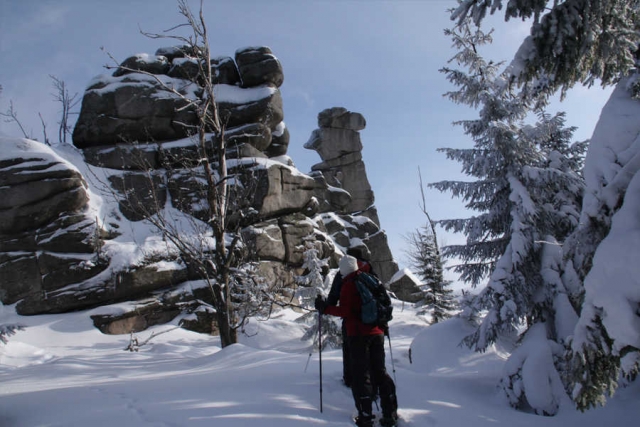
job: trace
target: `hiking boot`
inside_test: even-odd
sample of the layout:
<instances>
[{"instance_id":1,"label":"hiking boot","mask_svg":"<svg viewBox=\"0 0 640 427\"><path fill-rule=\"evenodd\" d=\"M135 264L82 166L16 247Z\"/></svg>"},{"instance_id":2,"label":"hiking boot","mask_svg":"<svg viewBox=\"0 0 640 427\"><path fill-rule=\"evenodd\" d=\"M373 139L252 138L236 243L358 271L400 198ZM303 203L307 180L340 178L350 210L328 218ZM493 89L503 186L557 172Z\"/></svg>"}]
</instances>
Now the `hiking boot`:
<instances>
[{"instance_id":1,"label":"hiking boot","mask_svg":"<svg viewBox=\"0 0 640 427\"><path fill-rule=\"evenodd\" d=\"M361 427L373 427L374 423L375 416L371 415L372 416L367 416L361 415L356 417L354 421L355 421L356 426Z\"/></svg>"}]
</instances>

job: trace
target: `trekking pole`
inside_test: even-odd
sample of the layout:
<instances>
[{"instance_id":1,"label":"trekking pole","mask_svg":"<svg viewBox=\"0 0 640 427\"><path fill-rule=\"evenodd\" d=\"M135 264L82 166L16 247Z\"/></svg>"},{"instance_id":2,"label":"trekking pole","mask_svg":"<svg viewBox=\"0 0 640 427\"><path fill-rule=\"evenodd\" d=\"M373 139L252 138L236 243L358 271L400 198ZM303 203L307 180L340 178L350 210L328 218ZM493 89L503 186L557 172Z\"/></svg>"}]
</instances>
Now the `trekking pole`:
<instances>
[{"instance_id":1,"label":"trekking pole","mask_svg":"<svg viewBox=\"0 0 640 427\"><path fill-rule=\"evenodd\" d=\"M396 373L395 365L393 357L392 347L388 328L387 326L385 333L388 339L389 345L390 355L394 380L394 382L397 388L397 384Z\"/></svg>"},{"instance_id":2,"label":"trekking pole","mask_svg":"<svg viewBox=\"0 0 640 427\"><path fill-rule=\"evenodd\" d=\"M322 376L322 314L319 310L318 315L318 327L319 341L318 339L319 345L319 368L320 390L320 412L323 413L323 399Z\"/></svg>"}]
</instances>

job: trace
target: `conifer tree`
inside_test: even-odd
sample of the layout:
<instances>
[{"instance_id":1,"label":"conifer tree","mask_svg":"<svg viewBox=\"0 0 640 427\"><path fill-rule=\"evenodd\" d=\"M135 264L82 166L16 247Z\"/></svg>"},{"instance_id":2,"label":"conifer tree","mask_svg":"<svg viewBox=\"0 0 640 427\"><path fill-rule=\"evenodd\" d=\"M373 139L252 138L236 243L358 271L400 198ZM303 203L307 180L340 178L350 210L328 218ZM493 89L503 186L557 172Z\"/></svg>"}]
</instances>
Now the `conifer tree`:
<instances>
[{"instance_id":1,"label":"conifer tree","mask_svg":"<svg viewBox=\"0 0 640 427\"><path fill-rule=\"evenodd\" d=\"M640 274L636 261L640 256L640 244L636 233L640 226L638 200L637 195L640 190L640 147L637 136L640 132L640 102L634 98L634 87L640 76L636 73L619 83L604 108L593 135L586 161L585 176L589 190L585 195L579 228L567 239L567 276L564 281L573 283L575 287L584 287L580 296L581 312L571 345L572 397L581 410L605 404L607 396L612 396L620 384L635 379L640 363L639 323L640 317L638 291L638 278Z\"/></svg>"},{"instance_id":2,"label":"conifer tree","mask_svg":"<svg viewBox=\"0 0 640 427\"><path fill-rule=\"evenodd\" d=\"M410 267L418 276L421 280L423 297L417 304L420 309L417 314L430 314L433 323L437 323L450 317L456 306L452 290L448 288L452 281L445 280L442 260L435 236L430 225L426 225L411 233L407 238L410 247L407 251Z\"/></svg>"},{"instance_id":3,"label":"conifer tree","mask_svg":"<svg viewBox=\"0 0 640 427\"><path fill-rule=\"evenodd\" d=\"M463 260L456 268L463 279L475 286L488 277L486 285L473 301L472 307L478 312L487 312L475 332L463 341L477 351L483 351L502 335L509 334L524 326L519 345L507 363L501 385L511 404L515 407L549 415L556 413L563 388L558 369L564 341L572 330L577 318L561 279L562 268L560 244L577 225L583 182L579 172L585 144L571 144L570 140L574 129L565 127L563 113L552 116L540 112L536 125L524 125L523 121L534 102L507 84L507 75L498 73L499 64L486 63L478 53L478 45L491 40L479 30L472 31L468 19L455 29L448 31L460 52L453 58L468 71L446 68L442 70L459 89L446 95L453 101L479 108L479 119L458 122L475 142L472 149L443 149L448 158L461 162L463 171L478 180L472 182L444 181L430 185L442 191L449 191L465 200L467 208L479 212L476 216L466 219L444 220L440 222L446 229L464 233L467 238L467 244L444 247L444 255ZM546 387L529 387L543 375L547 375ZM532 376L530 366L537 366L537 372Z\"/></svg>"},{"instance_id":4,"label":"conifer tree","mask_svg":"<svg viewBox=\"0 0 640 427\"><path fill-rule=\"evenodd\" d=\"M296 295L300 301L301 306L310 310L310 311L297 320L309 326L301 340L313 339L313 347L318 346L318 315L314 308L314 301L317 295L322 295L326 294L327 284L325 277L325 271L328 270L328 260L319 258L319 252L314 243L313 237L305 238L305 250L303 253L303 267L305 274L297 277L298 288ZM331 316L322 316L322 336L323 348L337 348L341 346L341 329L335 318Z\"/></svg>"},{"instance_id":5,"label":"conifer tree","mask_svg":"<svg viewBox=\"0 0 640 427\"><path fill-rule=\"evenodd\" d=\"M605 85L615 83L633 67L640 40L640 0L508 0L505 11L505 19L518 18L532 20L530 36L525 39L514 59L510 74L520 82L537 82L538 89L550 94L560 89L564 92L578 82L592 85L597 78ZM472 18L476 25L480 24L488 12L492 14L503 8L503 0L462 0L452 15L452 19L462 22L468 17Z\"/></svg>"},{"instance_id":6,"label":"conifer tree","mask_svg":"<svg viewBox=\"0 0 640 427\"><path fill-rule=\"evenodd\" d=\"M451 281L445 279L443 263L437 238L436 223L431 218L426 209L426 203L421 174L420 176L420 186L422 198L422 210L427 219L427 224L411 233L407 237L409 247L406 253L408 257L411 269L418 275L422 282L423 299L416 304L422 309L417 314L430 314L434 324L450 317L457 306L452 290L449 288Z\"/></svg>"},{"instance_id":7,"label":"conifer tree","mask_svg":"<svg viewBox=\"0 0 640 427\"><path fill-rule=\"evenodd\" d=\"M559 88L564 92L576 82L591 84L599 78L603 85L618 83L616 88L604 109L593 136L586 159L585 178L587 185L579 228L570 235L565 244L565 262L563 280L572 297L571 301L580 311L580 320L576 328L571 348L572 396L579 408L583 410L606 402L606 395L612 395L623 375L632 380L638 369L640 358L639 344L630 344L624 337L629 334L628 326L637 322L639 312L627 311L627 307L636 307L640 302L625 289L635 275L632 261L612 270L611 253L618 253L617 259L640 252L640 244L628 241L633 229L633 198L626 200L625 195L640 170L640 151L636 139L640 109L637 100L639 81L636 68L640 54L640 0L522 0L509 2L504 17L533 17L531 35L524 41L512 63L512 77L521 83L534 83L534 89L549 95ZM502 0L463 0L453 17L460 19L471 15L478 24L488 11L492 13L502 5ZM628 313L630 317L621 323L607 320ZM631 280L622 284L616 275L628 276ZM615 218L629 216L624 223L619 219L614 231Z\"/></svg>"}]
</instances>

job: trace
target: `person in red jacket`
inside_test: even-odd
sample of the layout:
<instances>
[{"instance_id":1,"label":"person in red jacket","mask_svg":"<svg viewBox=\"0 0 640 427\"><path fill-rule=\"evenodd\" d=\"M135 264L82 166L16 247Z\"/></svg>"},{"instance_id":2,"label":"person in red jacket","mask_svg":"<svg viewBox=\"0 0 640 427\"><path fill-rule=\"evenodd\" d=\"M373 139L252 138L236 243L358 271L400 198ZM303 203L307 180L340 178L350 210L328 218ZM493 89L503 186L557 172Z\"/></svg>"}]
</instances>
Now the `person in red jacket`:
<instances>
[{"instance_id":1,"label":"person in red jacket","mask_svg":"<svg viewBox=\"0 0 640 427\"><path fill-rule=\"evenodd\" d=\"M345 319L343 317L341 329L342 346L343 366L343 382L346 387L351 387L351 376L349 351ZM371 255L367 248L358 247L348 248L346 254L355 257L358 262L359 271L364 271L377 277L377 275L373 270L373 268L369 261ZM339 271L334 277L328 296L326 299L326 305L333 306L338 304L342 283L342 275Z\"/></svg>"},{"instance_id":2,"label":"person in red jacket","mask_svg":"<svg viewBox=\"0 0 640 427\"><path fill-rule=\"evenodd\" d=\"M327 305L325 300L320 296L315 300L315 308L322 313L342 317L345 321L350 350L349 354L352 379L352 391L358 415L356 419L356 425L360 427L372 427L374 418L372 411L372 403L376 388L379 392L383 416L379 424L384 427L390 427L397 424L397 400L395 392L395 384L386 371L385 362L384 339L384 331L379 326L364 324L361 320L361 300L355 282L355 278L360 268L357 259L346 254L340 261L339 265L342 278L342 284L340 292L339 305Z\"/></svg>"}]
</instances>

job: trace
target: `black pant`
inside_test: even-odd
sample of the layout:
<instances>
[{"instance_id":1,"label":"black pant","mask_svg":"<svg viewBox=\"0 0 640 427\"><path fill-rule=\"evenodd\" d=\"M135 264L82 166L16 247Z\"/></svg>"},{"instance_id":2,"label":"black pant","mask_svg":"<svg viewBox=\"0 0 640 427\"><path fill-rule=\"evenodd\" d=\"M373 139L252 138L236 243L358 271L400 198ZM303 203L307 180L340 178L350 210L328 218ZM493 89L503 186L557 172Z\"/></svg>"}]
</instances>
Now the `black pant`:
<instances>
[{"instance_id":1,"label":"black pant","mask_svg":"<svg viewBox=\"0 0 640 427\"><path fill-rule=\"evenodd\" d=\"M352 382L351 387L356 407L360 416L370 416L372 412L372 401L378 390L380 397L380 403L384 417L391 417L393 413L397 411L397 402L395 384L386 371L385 362L384 339L383 335L348 337Z\"/></svg>"},{"instance_id":2,"label":"black pant","mask_svg":"<svg viewBox=\"0 0 640 427\"><path fill-rule=\"evenodd\" d=\"M350 367L351 362L350 359L349 346L349 342L346 331L346 324L343 319L342 326L342 346L343 368L343 379L345 386L351 387L352 379Z\"/></svg>"}]
</instances>

